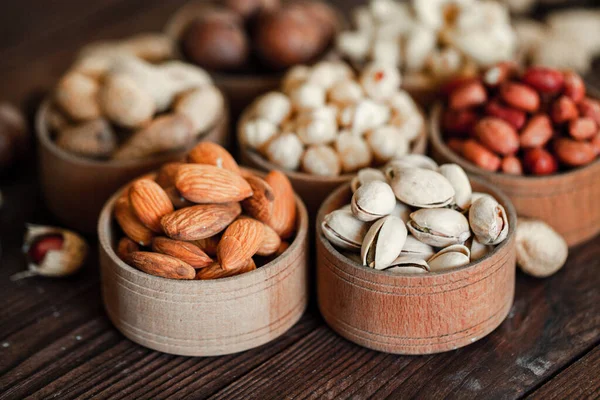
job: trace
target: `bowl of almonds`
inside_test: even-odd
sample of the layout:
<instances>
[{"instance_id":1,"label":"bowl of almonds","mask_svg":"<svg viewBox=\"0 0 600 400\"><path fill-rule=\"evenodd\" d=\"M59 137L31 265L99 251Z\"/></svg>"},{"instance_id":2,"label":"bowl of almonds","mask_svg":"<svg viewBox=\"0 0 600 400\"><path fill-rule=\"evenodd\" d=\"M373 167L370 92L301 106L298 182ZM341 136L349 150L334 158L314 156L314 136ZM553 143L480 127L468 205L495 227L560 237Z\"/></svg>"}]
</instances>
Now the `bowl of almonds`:
<instances>
[{"instance_id":1,"label":"bowl of almonds","mask_svg":"<svg viewBox=\"0 0 600 400\"><path fill-rule=\"evenodd\" d=\"M101 213L98 226L103 297L106 310L111 321L128 338L147 347L168 353L192 356L207 356L234 353L261 345L281 335L299 319L307 304L307 241L308 217L304 205L295 194L289 181L281 172L275 171L265 174L240 168L228 152L218 145L203 141L188 153L187 162L167 163L155 173L142 176L118 191L106 204Z\"/></svg>"},{"instance_id":2,"label":"bowl of almonds","mask_svg":"<svg viewBox=\"0 0 600 400\"><path fill-rule=\"evenodd\" d=\"M101 206L111 194L128 181L169 161L182 159L187 151L200 140L209 140L225 144L228 137L228 109L224 97L203 69L178 61L167 61L174 57L173 42L165 36L158 34L143 34L119 41L92 43L82 49L73 65L59 81L46 101L41 105L36 116L36 124L39 146L41 183L48 207L65 225L87 232L94 232Z\"/></svg>"},{"instance_id":3,"label":"bowl of almonds","mask_svg":"<svg viewBox=\"0 0 600 400\"><path fill-rule=\"evenodd\" d=\"M445 89L446 103L435 106L430 117L432 154L438 161L457 163L470 173L480 175L508 195L520 216L543 220L563 236L570 246L586 241L600 232L600 208L597 200L600 195L600 180L596 179L600 171L600 102L589 94L581 77L573 72L537 66L521 71L510 63L501 63L487 70L475 78L450 82Z\"/></svg>"},{"instance_id":4,"label":"bowl of almonds","mask_svg":"<svg viewBox=\"0 0 600 400\"><path fill-rule=\"evenodd\" d=\"M280 169L289 177L296 191L304 200L310 213L315 214L325 197L342 183L347 182L362 168L382 165L390 160L412 153L424 154L426 146L426 136L423 112L407 93L399 89L401 78L397 69L383 64L371 64L357 75L347 64L340 61L323 61L311 66L296 66L289 70L284 77L280 90L270 92L256 99L244 112L238 124L238 140L240 144L242 161L249 166L263 170Z\"/></svg>"},{"instance_id":5,"label":"bowl of almonds","mask_svg":"<svg viewBox=\"0 0 600 400\"><path fill-rule=\"evenodd\" d=\"M513 303L516 259L515 245L516 213L509 199L499 191L479 178L468 177L463 169L456 164L437 165L431 158L414 158L394 161L382 169L363 169L352 182L337 189L324 201L317 218L317 289L319 308L325 320L337 333L358 344L375 350L400 354L429 354L451 350L468 345L484 337L498 327L506 317Z\"/></svg>"}]
</instances>

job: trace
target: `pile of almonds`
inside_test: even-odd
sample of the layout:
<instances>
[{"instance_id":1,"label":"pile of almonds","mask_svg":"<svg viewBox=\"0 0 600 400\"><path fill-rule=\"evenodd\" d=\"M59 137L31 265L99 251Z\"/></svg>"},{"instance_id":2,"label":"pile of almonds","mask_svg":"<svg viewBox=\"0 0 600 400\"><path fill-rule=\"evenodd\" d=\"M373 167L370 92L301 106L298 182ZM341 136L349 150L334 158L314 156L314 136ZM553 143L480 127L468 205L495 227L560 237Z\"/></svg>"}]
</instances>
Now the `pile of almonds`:
<instances>
[{"instance_id":1,"label":"pile of almonds","mask_svg":"<svg viewBox=\"0 0 600 400\"><path fill-rule=\"evenodd\" d=\"M185 149L214 126L224 114L224 98L205 71L197 67L178 61L164 61L174 57L173 42L163 35L145 34L121 41L93 43L82 49L76 62L60 80L52 94L52 104L47 117L47 122L58 147L77 155L102 160L127 160L148 158L158 154Z\"/></svg>"},{"instance_id":2,"label":"pile of almonds","mask_svg":"<svg viewBox=\"0 0 600 400\"><path fill-rule=\"evenodd\" d=\"M509 229L508 217L504 208L493 196L485 193L473 193L468 177L462 168L455 164L438 165L427 156L409 155L398 160L392 161L382 169L361 169L351 184L353 194L351 203L326 215L321 225L324 236L335 246L344 251L347 257L371 268L399 273L418 274L443 271L464 266L481 258L506 239Z\"/></svg>"},{"instance_id":3,"label":"pile of almonds","mask_svg":"<svg viewBox=\"0 0 600 400\"><path fill-rule=\"evenodd\" d=\"M114 206L114 215L125 236L118 243L117 253L123 261L149 274L174 279L214 279L232 276L253 270L284 252L296 229L296 205L294 192L288 178L278 171L271 171L264 179L248 171L241 170L230 154L220 146L209 142L201 142L190 152L186 163L167 163L154 175L145 176L131 183L117 200Z\"/></svg>"},{"instance_id":4,"label":"pile of almonds","mask_svg":"<svg viewBox=\"0 0 600 400\"><path fill-rule=\"evenodd\" d=\"M518 175L547 175L571 168L583 166L594 161L600 153L600 101L586 97L586 89L582 78L574 72L541 67L530 67L521 75L512 63L501 63L489 69L478 78L452 81L445 89L448 97L447 108L442 117L441 126L449 147L474 164L486 170Z\"/></svg>"},{"instance_id":5,"label":"pile of almonds","mask_svg":"<svg viewBox=\"0 0 600 400\"><path fill-rule=\"evenodd\" d=\"M323 54L328 47L337 28L338 20L334 10L324 2L310 0L287 2L281 5L279 0L226 0L223 5L213 4L206 7L186 28L181 38L181 49L189 61L213 71L252 71L260 69L279 70L295 65L313 61Z\"/></svg>"},{"instance_id":6,"label":"pile of almonds","mask_svg":"<svg viewBox=\"0 0 600 400\"><path fill-rule=\"evenodd\" d=\"M289 70L283 79L281 91L270 92L260 97L247 109L239 127L240 141L248 148L258 152L276 166L293 171L299 169L309 174L324 176L337 176L343 173L350 173L372 165L380 165L392 159L409 153L415 141L423 131L424 119L418 107L407 92L400 90L401 75L395 66L372 64L365 67L358 78L346 63L322 61L311 67L297 66Z\"/></svg>"}]
</instances>

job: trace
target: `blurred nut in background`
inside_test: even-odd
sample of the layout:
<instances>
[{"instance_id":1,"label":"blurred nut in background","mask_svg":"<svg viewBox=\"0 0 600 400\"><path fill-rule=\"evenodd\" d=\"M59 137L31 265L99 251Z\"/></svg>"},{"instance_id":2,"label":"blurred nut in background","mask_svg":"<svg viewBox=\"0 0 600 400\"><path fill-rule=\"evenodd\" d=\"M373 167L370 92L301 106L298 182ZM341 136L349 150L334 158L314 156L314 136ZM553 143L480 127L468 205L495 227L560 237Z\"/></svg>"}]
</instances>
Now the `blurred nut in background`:
<instances>
[{"instance_id":1,"label":"blurred nut in background","mask_svg":"<svg viewBox=\"0 0 600 400\"><path fill-rule=\"evenodd\" d=\"M9 167L12 163L16 161L26 153L30 140L28 134L27 123L22 113L15 107L8 103L0 103L0 172L5 168Z\"/></svg>"}]
</instances>

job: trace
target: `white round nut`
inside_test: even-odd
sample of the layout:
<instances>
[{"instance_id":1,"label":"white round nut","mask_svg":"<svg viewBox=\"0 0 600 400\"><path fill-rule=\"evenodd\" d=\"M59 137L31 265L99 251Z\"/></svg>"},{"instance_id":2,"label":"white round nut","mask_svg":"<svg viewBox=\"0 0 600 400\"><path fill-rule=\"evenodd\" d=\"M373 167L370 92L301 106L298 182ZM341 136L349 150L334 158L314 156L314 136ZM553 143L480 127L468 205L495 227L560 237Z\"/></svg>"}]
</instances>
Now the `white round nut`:
<instances>
[{"instance_id":1,"label":"white round nut","mask_svg":"<svg viewBox=\"0 0 600 400\"><path fill-rule=\"evenodd\" d=\"M277 126L267 119L261 118L246 120L241 127L242 131L241 130L242 141L247 145L255 149L259 149L267 143L272 138L277 134Z\"/></svg>"},{"instance_id":2,"label":"white round nut","mask_svg":"<svg viewBox=\"0 0 600 400\"><path fill-rule=\"evenodd\" d=\"M284 93L289 94L295 89L307 80L310 74L310 67L303 65L298 65L291 68L285 75L282 80L282 89Z\"/></svg>"},{"instance_id":3,"label":"white round nut","mask_svg":"<svg viewBox=\"0 0 600 400\"><path fill-rule=\"evenodd\" d=\"M352 20L358 31L366 32L370 32L373 30L376 23L369 7L367 6L358 6L352 10Z\"/></svg>"},{"instance_id":4,"label":"white round nut","mask_svg":"<svg viewBox=\"0 0 600 400\"><path fill-rule=\"evenodd\" d=\"M461 9L467 8L475 2L475 0L413 0L412 5L417 18L425 25L431 28L441 28L444 23L446 7L450 5L457 6Z\"/></svg>"},{"instance_id":5,"label":"white round nut","mask_svg":"<svg viewBox=\"0 0 600 400\"><path fill-rule=\"evenodd\" d=\"M346 131L339 134L336 140L335 146L341 161L343 172L353 172L369 166L372 160L372 156L368 145L362 137L354 135L350 132Z\"/></svg>"},{"instance_id":6,"label":"white round nut","mask_svg":"<svg viewBox=\"0 0 600 400\"><path fill-rule=\"evenodd\" d=\"M313 109L321 107L325 105L326 92L324 88L315 84L303 83L292 91L290 98L294 107L299 110Z\"/></svg>"},{"instance_id":7,"label":"white round nut","mask_svg":"<svg viewBox=\"0 0 600 400\"><path fill-rule=\"evenodd\" d=\"M380 38L375 40L372 45L371 52L371 59L378 63L380 63L400 67L402 63L401 50L399 39L395 38Z\"/></svg>"},{"instance_id":8,"label":"white round nut","mask_svg":"<svg viewBox=\"0 0 600 400\"><path fill-rule=\"evenodd\" d=\"M360 136L364 134L369 130L379 127L387 123L391 115L390 108L386 105L378 103L370 99L364 98L357 103L346 107L342 109L339 115L339 121L340 125L350 129L353 134Z\"/></svg>"},{"instance_id":9,"label":"white round nut","mask_svg":"<svg viewBox=\"0 0 600 400\"><path fill-rule=\"evenodd\" d=\"M351 79L353 76L352 70L345 64L341 62L327 61L321 61L311 68L307 82L324 88L326 90L330 88L337 82L341 80Z\"/></svg>"},{"instance_id":10,"label":"white round nut","mask_svg":"<svg viewBox=\"0 0 600 400\"><path fill-rule=\"evenodd\" d=\"M331 106L300 113L295 122L295 127L297 135L303 143L308 145L313 144L325 144L333 142L335 139L338 131L337 126L335 109Z\"/></svg>"},{"instance_id":11,"label":"white round nut","mask_svg":"<svg viewBox=\"0 0 600 400\"><path fill-rule=\"evenodd\" d=\"M564 238L548 225L542 221L533 219L519 218L516 230L516 245L517 263L524 273L537 277L547 277L557 272L564 264L568 256L568 246Z\"/></svg>"},{"instance_id":12,"label":"white round nut","mask_svg":"<svg viewBox=\"0 0 600 400\"><path fill-rule=\"evenodd\" d=\"M298 137L292 133L283 133L270 141L266 147L265 154L271 162L285 169L292 170L297 170L300 164L301 158L304 151L304 146Z\"/></svg>"},{"instance_id":13,"label":"white round nut","mask_svg":"<svg viewBox=\"0 0 600 400\"><path fill-rule=\"evenodd\" d=\"M434 30L421 25L417 25L411 30L406 39L404 50L405 59L404 57L405 65L408 71L418 71L422 70L429 54L435 49L437 41L437 35Z\"/></svg>"},{"instance_id":14,"label":"white round nut","mask_svg":"<svg viewBox=\"0 0 600 400\"><path fill-rule=\"evenodd\" d=\"M325 145L318 145L316 146L310 146L304 153L302 157L302 169L309 174L323 176L338 176L341 171L341 164L337 152L329 146Z\"/></svg>"},{"instance_id":15,"label":"white round nut","mask_svg":"<svg viewBox=\"0 0 600 400\"><path fill-rule=\"evenodd\" d=\"M363 91L361 86L356 81L352 80L343 80L339 81L332 86L328 94L330 101L338 105L343 106L355 103L359 101L363 96Z\"/></svg>"},{"instance_id":16,"label":"white round nut","mask_svg":"<svg viewBox=\"0 0 600 400\"><path fill-rule=\"evenodd\" d=\"M265 118L276 125L280 125L283 121L287 119L291 112L291 103L288 97L284 93L272 91L258 98L254 104L254 112L257 117Z\"/></svg>"},{"instance_id":17,"label":"white round nut","mask_svg":"<svg viewBox=\"0 0 600 400\"><path fill-rule=\"evenodd\" d=\"M419 109L417 105L409 93L403 90L398 90L391 96L387 99L387 103L392 109L392 111L397 111L403 114L416 113L420 113Z\"/></svg>"},{"instance_id":18,"label":"white round nut","mask_svg":"<svg viewBox=\"0 0 600 400\"><path fill-rule=\"evenodd\" d=\"M336 39L336 49L350 59L356 61L361 61L365 60L370 51L371 43L371 39L369 34L365 32L358 32L346 31L339 34Z\"/></svg>"},{"instance_id":19,"label":"white round nut","mask_svg":"<svg viewBox=\"0 0 600 400\"><path fill-rule=\"evenodd\" d=\"M460 71L462 64L462 56L455 48L447 48L442 50L432 52L427 59L428 70L437 78L447 78L456 75Z\"/></svg>"},{"instance_id":20,"label":"white round nut","mask_svg":"<svg viewBox=\"0 0 600 400\"><path fill-rule=\"evenodd\" d=\"M377 62L379 63L372 63L365 67L362 72L360 78L360 82L364 90L368 96L376 100L384 100L390 97L399 90L401 82L400 72L396 66Z\"/></svg>"},{"instance_id":21,"label":"white round nut","mask_svg":"<svg viewBox=\"0 0 600 400\"><path fill-rule=\"evenodd\" d=\"M421 133L425 122L423 117L420 112L415 112L403 113L399 111L395 111L392 116L389 124L396 126L400 131L403 136L409 141L416 139Z\"/></svg>"},{"instance_id":22,"label":"white round nut","mask_svg":"<svg viewBox=\"0 0 600 400\"><path fill-rule=\"evenodd\" d=\"M408 153L409 143L407 139L397 127L388 125L374 129L366 135L367 142L376 160L381 163L387 162L397 155L402 155Z\"/></svg>"}]
</instances>

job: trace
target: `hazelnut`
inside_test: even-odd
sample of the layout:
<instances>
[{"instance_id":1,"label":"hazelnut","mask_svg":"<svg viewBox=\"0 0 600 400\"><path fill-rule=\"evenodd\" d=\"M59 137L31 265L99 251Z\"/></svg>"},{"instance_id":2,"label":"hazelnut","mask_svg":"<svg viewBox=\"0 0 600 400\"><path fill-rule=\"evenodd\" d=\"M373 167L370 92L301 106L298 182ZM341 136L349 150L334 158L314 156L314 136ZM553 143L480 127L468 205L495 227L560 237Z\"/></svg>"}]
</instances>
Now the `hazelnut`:
<instances>
[{"instance_id":1,"label":"hazelnut","mask_svg":"<svg viewBox=\"0 0 600 400\"><path fill-rule=\"evenodd\" d=\"M207 16L203 19L192 22L184 34L182 41L182 49L186 56L193 62L202 67L209 69L221 69L228 70L240 68L245 64L248 58L249 50L249 44L245 33L241 25L234 22L235 19L230 20L223 18L211 18Z\"/></svg>"}]
</instances>

